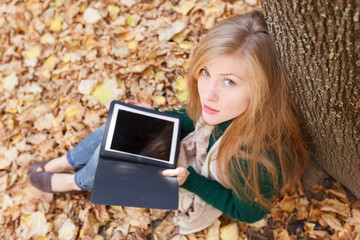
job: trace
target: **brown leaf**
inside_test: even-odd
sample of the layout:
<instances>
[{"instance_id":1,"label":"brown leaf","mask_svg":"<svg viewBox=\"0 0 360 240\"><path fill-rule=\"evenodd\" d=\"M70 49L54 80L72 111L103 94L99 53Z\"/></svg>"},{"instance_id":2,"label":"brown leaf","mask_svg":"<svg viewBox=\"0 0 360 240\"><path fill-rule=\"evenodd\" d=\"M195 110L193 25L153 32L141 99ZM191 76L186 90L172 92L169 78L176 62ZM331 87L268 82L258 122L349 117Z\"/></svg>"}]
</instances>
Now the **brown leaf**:
<instances>
[{"instance_id":1,"label":"brown leaf","mask_svg":"<svg viewBox=\"0 0 360 240\"><path fill-rule=\"evenodd\" d=\"M328 211L329 212L333 212L346 217L351 217L350 208L348 205L341 202L336 199L332 199L326 198L318 204L320 204L320 210L324 211L324 212Z\"/></svg>"}]
</instances>

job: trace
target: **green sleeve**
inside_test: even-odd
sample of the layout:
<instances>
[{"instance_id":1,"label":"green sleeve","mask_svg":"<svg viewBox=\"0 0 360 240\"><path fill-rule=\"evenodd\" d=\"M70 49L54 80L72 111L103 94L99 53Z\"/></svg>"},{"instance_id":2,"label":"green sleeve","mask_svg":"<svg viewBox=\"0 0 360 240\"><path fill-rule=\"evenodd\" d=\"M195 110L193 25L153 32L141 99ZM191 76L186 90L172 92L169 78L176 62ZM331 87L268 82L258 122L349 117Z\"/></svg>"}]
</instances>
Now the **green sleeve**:
<instances>
[{"instance_id":1,"label":"green sleeve","mask_svg":"<svg viewBox=\"0 0 360 240\"><path fill-rule=\"evenodd\" d=\"M165 112L173 114L180 116L181 116L182 120L182 131L185 132L191 132L195 130L194 122L189 117L186 112L186 109L181 109L179 110L165 111Z\"/></svg>"},{"instance_id":2,"label":"green sleeve","mask_svg":"<svg viewBox=\"0 0 360 240\"><path fill-rule=\"evenodd\" d=\"M199 174L189 165L188 169L190 173L182 187L196 194L206 202L210 204L214 207L218 209L230 217L238 220L244 222L252 223L262 219L265 216L269 209L262 206L252 199L249 199L244 196L244 198L238 199L235 192L222 186L219 182L210 180ZM262 192L265 197L271 200L275 193L271 187L267 186L262 186Z\"/></svg>"}]
</instances>

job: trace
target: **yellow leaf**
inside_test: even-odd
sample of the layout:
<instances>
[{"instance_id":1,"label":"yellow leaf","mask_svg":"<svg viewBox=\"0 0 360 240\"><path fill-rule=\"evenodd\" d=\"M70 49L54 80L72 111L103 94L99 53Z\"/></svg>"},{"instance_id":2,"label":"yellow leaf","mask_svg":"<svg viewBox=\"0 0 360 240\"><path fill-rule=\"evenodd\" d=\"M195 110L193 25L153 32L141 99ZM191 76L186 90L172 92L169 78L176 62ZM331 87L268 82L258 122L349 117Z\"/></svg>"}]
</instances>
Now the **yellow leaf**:
<instances>
[{"instance_id":1,"label":"yellow leaf","mask_svg":"<svg viewBox=\"0 0 360 240\"><path fill-rule=\"evenodd\" d=\"M178 96L178 98L181 102L185 102L188 98L189 94L187 90L182 91L180 94L178 94L177 98Z\"/></svg>"},{"instance_id":2,"label":"yellow leaf","mask_svg":"<svg viewBox=\"0 0 360 240\"><path fill-rule=\"evenodd\" d=\"M78 106L76 105L70 105L66 107L65 112L67 118L73 117L78 114L80 110Z\"/></svg>"},{"instance_id":3,"label":"yellow leaf","mask_svg":"<svg viewBox=\"0 0 360 240\"><path fill-rule=\"evenodd\" d=\"M115 15L119 13L120 9L120 8L114 5L109 5L107 8L108 11L110 15Z\"/></svg>"},{"instance_id":4,"label":"yellow leaf","mask_svg":"<svg viewBox=\"0 0 360 240\"><path fill-rule=\"evenodd\" d=\"M12 140L13 145L14 144L18 143L21 139L21 133L19 133L19 134L15 136Z\"/></svg>"},{"instance_id":5,"label":"yellow leaf","mask_svg":"<svg viewBox=\"0 0 360 240\"><path fill-rule=\"evenodd\" d=\"M176 6L173 6L172 9L173 10L177 12L182 14L182 15L186 16L189 12L195 5L195 2L193 1L185 1Z\"/></svg>"},{"instance_id":6,"label":"yellow leaf","mask_svg":"<svg viewBox=\"0 0 360 240\"><path fill-rule=\"evenodd\" d=\"M160 72L156 72L155 77L155 79L159 79L160 77L164 76L165 72L163 71L158 71Z\"/></svg>"},{"instance_id":7,"label":"yellow leaf","mask_svg":"<svg viewBox=\"0 0 360 240\"><path fill-rule=\"evenodd\" d=\"M173 41L179 44L185 40L188 34L188 32L186 31L182 31L178 33L173 36L172 39Z\"/></svg>"},{"instance_id":8,"label":"yellow leaf","mask_svg":"<svg viewBox=\"0 0 360 240\"><path fill-rule=\"evenodd\" d=\"M136 22L134 18L130 16L130 17L127 18L126 24L132 27L135 27L136 26Z\"/></svg>"},{"instance_id":9,"label":"yellow leaf","mask_svg":"<svg viewBox=\"0 0 360 240\"><path fill-rule=\"evenodd\" d=\"M116 81L109 81L102 83L98 84L92 94L92 95L96 97L101 104L106 105L108 102L116 97L117 97L118 89L118 87ZM124 92L124 90L120 91L123 92Z\"/></svg>"},{"instance_id":10,"label":"yellow leaf","mask_svg":"<svg viewBox=\"0 0 360 240\"><path fill-rule=\"evenodd\" d=\"M137 47L137 41L131 41L130 43L129 41L128 48L131 50L135 50Z\"/></svg>"},{"instance_id":11,"label":"yellow leaf","mask_svg":"<svg viewBox=\"0 0 360 240\"><path fill-rule=\"evenodd\" d=\"M111 209L114 209L116 211L122 211L122 207L120 206L111 205L111 207L110 205Z\"/></svg>"},{"instance_id":12,"label":"yellow leaf","mask_svg":"<svg viewBox=\"0 0 360 240\"><path fill-rule=\"evenodd\" d=\"M189 66L190 62L187 60L185 60L181 66L185 68L186 70Z\"/></svg>"},{"instance_id":13,"label":"yellow leaf","mask_svg":"<svg viewBox=\"0 0 360 240\"><path fill-rule=\"evenodd\" d=\"M54 20L51 24L50 29L53 31L57 32L61 30L62 28L62 22L59 20Z\"/></svg>"},{"instance_id":14,"label":"yellow leaf","mask_svg":"<svg viewBox=\"0 0 360 240\"><path fill-rule=\"evenodd\" d=\"M154 95L156 96L153 96L152 100L158 105L162 105L166 103L166 98L164 96L158 95Z\"/></svg>"},{"instance_id":15,"label":"yellow leaf","mask_svg":"<svg viewBox=\"0 0 360 240\"><path fill-rule=\"evenodd\" d=\"M217 14L221 14L221 12L219 8L217 7L210 7L206 9L205 12L207 14L212 13L213 12Z\"/></svg>"},{"instance_id":16,"label":"yellow leaf","mask_svg":"<svg viewBox=\"0 0 360 240\"><path fill-rule=\"evenodd\" d=\"M58 58L55 56L53 55L49 57L45 60L44 64L47 69L53 69L57 63L58 62Z\"/></svg>"},{"instance_id":17,"label":"yellow leaf","mask_svg":"<svg viewBox=\"0 0 360 240\"><path fill-rule=\"evenodd\" d=\"M180 42L179 47L186 50L191 50L192 46L193 46L192 43L186 42L188 43L181 43Z\"/></svg>"},{"instance_id":18,"label":"yellow leaf","mask_svg":"<svg viewBox=\"0 0 360 240\"><path fill-rule=\"evenodd\" d=\"M40 54L40 50L38 49L32 49L34 50L30 50L26 51L25 56L26 59L37 58Z\"/></svg>"},{"instance_id":19,"label":"yellow leaf","mask_svg":"<svg viewBox=\"0 0 360 240\"><path fill-rule=\"evenodd\" d=\"M30 221L31 217L31 216L32 215L27 215L25 218L24 216L24 220L27 225Z\"/></svg>"},{"instance_id":20,"label":"yellow leaf","mask_svg":"<svg viewBox=\"0 0 360 240\"><path fill-rule=\"evenodd\" d=\"M182 91L186 89L187 83L187 77L180 77L178 78L177 78L174 88L175 89L179 91Z\"/></svg>"},{"instance_id":21,"label":"yellow leaf","mask_svg":"<svg viewBox=\"0 0 360 240\"><path fill-rule=\"evenodd\" d=\"M238 226L239 225L235 222L234 222L220 228L220 235L222 240L230 240L237 239L239 235Z\"/></svg>"},{"instance_id":22,"label":"yellow leaf","mask_svg":"<svg viewBox=\"0 0 360 240\"><path fill-rule=\"evenodd\" d=\"M211 226L207 228L207 233L206 240L218 240L220 236L220 228L219 230L221 223L219 220L216 220Z\"/></svg>"},{"instance_id":23,"label":"yellow leaf","mask_svg":"<svg viewBox=\"0 0 360 240\"><path fill-rule=\"evenodd\" d=\"M5 121L8 126L12 128L14 127L14 120L11 118L7 118L6 121Z\"/></svg>"},{"instance_id":24,"label":"yellow leaf","mask_svg":"<svg viewBox=\"0 0 360 240\"><path fill-rule=\"evenodd\" d=\"M54 6L59 7L63 5L61 4L63 4L61 0L55 0L54 2Z\"/></svg>"},{"instance_id":25,"label":"yellow leaf","mask_svg":"<svg viewBox=\"0 0 360 240\"><path fill-rule=\"evenodd\" d=\"M126 89L125 82L126 81L121 81L119 85L119 89L125 90Z\"/></svg>"}]
</instances>

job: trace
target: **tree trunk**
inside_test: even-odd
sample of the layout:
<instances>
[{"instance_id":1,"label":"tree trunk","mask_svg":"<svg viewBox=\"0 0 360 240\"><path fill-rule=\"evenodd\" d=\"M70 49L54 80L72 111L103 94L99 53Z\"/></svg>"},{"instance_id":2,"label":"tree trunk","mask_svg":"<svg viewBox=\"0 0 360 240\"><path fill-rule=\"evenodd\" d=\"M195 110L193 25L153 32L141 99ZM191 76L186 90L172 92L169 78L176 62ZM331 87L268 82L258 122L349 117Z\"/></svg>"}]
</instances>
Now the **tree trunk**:
<instances>
[{"instance_id":1,"label":"tree trunk","mask_svg":"<svg viewBox=\"0 0 360 240\"><path fill-rule=\"evenodd\" d=\"M360 199L360 86L359 82L360 76L360 29L359 25L360 5L358 1L345 1L310 0L306 1L298 0L286 0L282 1L260 0L271 33L282 58L290 73L290 87L297 107L304 119L305 124L308 129L313 147L311 151L311 160L317 162L323 170L340 182Z\"/></svg>"}]
</instances>

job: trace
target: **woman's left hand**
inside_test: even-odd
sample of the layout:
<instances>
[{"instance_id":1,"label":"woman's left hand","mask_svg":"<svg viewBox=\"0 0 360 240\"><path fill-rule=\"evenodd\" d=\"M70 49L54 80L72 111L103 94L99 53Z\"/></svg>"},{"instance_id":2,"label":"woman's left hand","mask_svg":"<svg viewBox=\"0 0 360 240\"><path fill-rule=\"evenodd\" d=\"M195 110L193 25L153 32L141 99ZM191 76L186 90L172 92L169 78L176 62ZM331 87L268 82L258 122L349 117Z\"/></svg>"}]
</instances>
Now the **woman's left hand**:
<instances>
[{"instance_id":1,"label":"woman's left hand","mask_svg":"<svg viewBox=\"0 0 360 240\"><path fill-rule=\"evenodd\" d=\"M175 169L168 169L163 171L162 173L164 176L173 177L177 177L178 181L178 184L181 185L185 182L187 178L190 173L187 169L182 167L179 167Z\"/></svg>"}]
</instances>

